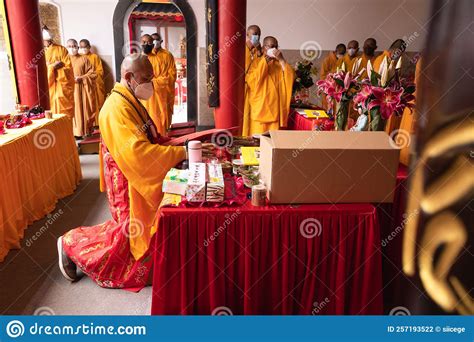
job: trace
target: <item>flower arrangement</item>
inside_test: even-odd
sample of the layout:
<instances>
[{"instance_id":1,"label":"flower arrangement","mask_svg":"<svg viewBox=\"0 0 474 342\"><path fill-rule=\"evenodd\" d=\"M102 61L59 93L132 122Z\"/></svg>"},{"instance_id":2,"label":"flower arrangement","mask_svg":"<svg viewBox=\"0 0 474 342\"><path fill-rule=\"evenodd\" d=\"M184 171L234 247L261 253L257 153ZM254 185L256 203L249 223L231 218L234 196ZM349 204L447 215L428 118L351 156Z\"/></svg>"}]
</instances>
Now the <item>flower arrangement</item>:
<instances>
[{"instance_id":1,"label":"flower arrangement","mask_svg":"<svg viewBox=\"0 0 474 342\"><path fill-rule=\"evenodd\" d=\"M311 76L317 74L317 68L313 66L312 62L308 60L304 60L296 63L295 68L295 80L293 84L293 102L298 103L304 103L308 101L309 95L308 89L314 85L313 77Z\"/></svg>"},{"instance_id":2,"label":"flower arrangement","mask_svg":"<svg viewBox=\"0 0 474 342\"><path fill-rule=\"evenodd\" d=\"M318 92L319 95L323 94L325 95L330 109L336 104L335 115L335 124L336 130L345 130L348 122L348 116L349 104L352 99L360 90L360 85L358 80L364 71L360 69L361 59L359 58L353 65L352 71L345 71L345 63L342 63L341 68L338 68L336 72L328 74L326 78L317 82Z\"/></svg>"},{"instance_id":3,"label":"flower arrangement","mask_svg":"<svg viewBox=\"0 0 474 342\"><path fill-rule=\"evenodd\" d=\"M370 120L369 129L373 131L379 131L384 130L386 121L393 115L401 116L404 109L413 107L415 98L413 94L415 90L414 83L399 77L399 70L401 66L401 58L394 67L395 61L388 62L386 57L381 64L378 73L374 71L369 60L367 68L368 77L360 82L360 91L353 97L354 108L361 111L363 115L368 115Z\"/></svg>"}]
</instances>

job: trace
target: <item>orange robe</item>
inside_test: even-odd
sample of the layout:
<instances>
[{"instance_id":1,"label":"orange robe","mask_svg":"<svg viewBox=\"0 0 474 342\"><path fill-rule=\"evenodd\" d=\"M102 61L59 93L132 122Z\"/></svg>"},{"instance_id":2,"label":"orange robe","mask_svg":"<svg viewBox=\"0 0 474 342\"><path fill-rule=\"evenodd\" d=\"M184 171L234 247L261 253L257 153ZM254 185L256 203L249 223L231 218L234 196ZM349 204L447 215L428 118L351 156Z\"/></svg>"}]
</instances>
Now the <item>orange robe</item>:
<instances>
[{"instance_id":1,"label":"orange robe","mask_svg":"<svg viewBox=\"0 0 474 342\"><path fill-rule=\"evenodd\" d=\"M72 119L74 115L74 75L71 63L67 49L61 45L53 44L45 49L45 56L48 72L48 81L50 101L51 111L54 113L59 113L68 115ZM63 62L64 66L55 70L52 65L52 64L58 61Z\"/></svg>"},{"instance_id":2,"label":"orange robe","mask_svg":"<svg viewBox=\"0 0 474 342\"><path fill-rule=\"evenodd\" d=\"M379 70L385 56L386 57L390 63L390 55L389 51L385 50L382 53L376 57L372 65L375 72L379 73Z\"/></svg>"},{"instance_id":3,"label":"orange robe","mask_svg":"<svg viewBox=\"0 0 474 342\"><path fill-rule=\"evenodd\" d=\"M364 53L361 56L361 67L364 71L362 75L361 79L367 78L368 77L367 72L367 67L368 61L370 61L373 67L376 57L377 56L369 56Z\"/></svg>"},{"instance_id":4,"label":"orange robe","mask_svg":"<svg viewBox=\"0 0 474 342\"><path fill-rule=\"evenodd\" d=\"M355 62L360 56L361 55L357 54L353 57L350 57L349 54L346 53L342 59L342 63L343 61L345 64L345 70L349 72L352 72L353 65ZM340 68L340 65L339 66Z\"/></svg>"},{"instance_id":5,"label":"orange robe","mask_svg":"<svg viewBox=\"0 0 474 342\"><path fill-rule=\"evenodd\" d=\"M328 56L326 56L322 62L320 72L320 79L322 80L326 78L327 74L328 74L335 71L338 60L336 56L335 52L330 52Z\"/></svg>"},{"instance_id":6,"label":"orange robe","mask_svg":"<svg viewBox=\"0 0 474 342\"><path fill-rule=\"evenodd\" d=\"M247 82L247 75L250 71L252 69L258 64L258 60L264 57L262 56L258 56L256 49L254 47L251 51L246 45L245 54L245 74L244 105L244 110L242 122L242 136L250 136L250 105L248 95L249 97L249 90Z\"/></svg>"},{"instance_id":7,"label":"orange robe","mask_svg":"<svg viewBox=\"0 0 474 342\"><path fill-rule=\"evenodd\" d=\"M89 53L86 55L93 67L97 76L95 81L96 93L96 104L97 102L96 108L95 119L98 123L98 114L105 100L104 72L101 59L97 54L93 53Z\"/></svg>"},{"instance_id":8,"label":"orange robe","mask_svg":"<svg viewBox=\"0 0 474 342\"><path fill-rule=\"evenodd\" d=\"M157 130L161 135L165 136L171 124L174 106L175 92L175 83L177 75L176 65L173 55L168 51L164 49L161 49L147 56L153 66L154 74L153 84L154 88L154 95L148 100L142 102L156 126Z\"/></svg>"},{"instance_id":9,"label":"orange robe","mask_svg":"<svg viewBox=\"0 0 474 342\"><path fill-rule=\"evenodd\" d=\"M130 201L130 222L135 222L142 231L141 234L130 234L130 250L137 261L149 249L151 238L157 230L157 215L159 206L162 199L162 183L167 172L186 157L185 147L179 146L162 146L158 144L152 144L142 130L137 130L137 126L146 127L146 114L137 100L126 87L116 82L114 89L124 95L127 99L114 92L107 98L100 112L99 119L99 125L102 138L114 160L128 181L128 194ZM139 114L135 108L140 109ZM100 178L103 179L103 172Z\"/></svg>"},{"instance_id":10,"label":"orange robe","mask_svg":"<svg viewBox=\"0 0 474 342\"><path fill-rule=\"evenodd\" d=\"M295 72L291 66L285 62L283 68L280 62L274 59L268 60L263 56L249 72L246 79L248 86L248 97L250 108L250 130L249 135L261 133L271 130L277 130L287 126L293 84L295 77Z\"/></svg>"},{"instance_id":11,"label":"orange robe","mask_svg":"<svg viewBox=\"0 0 474 342\"><path fill-rule=\"evenodd\" d=\"M95 81L96 77L96 74L92 65L87 57L82 55L72 55L70 57L74 72L75 77L79 76L83 77L81 81L75 84L74 95L75 111L73 121L73 130L75 136L84 136L91 133L91 129L94 123L97 105Z\"/></svg>"}]
</instances>

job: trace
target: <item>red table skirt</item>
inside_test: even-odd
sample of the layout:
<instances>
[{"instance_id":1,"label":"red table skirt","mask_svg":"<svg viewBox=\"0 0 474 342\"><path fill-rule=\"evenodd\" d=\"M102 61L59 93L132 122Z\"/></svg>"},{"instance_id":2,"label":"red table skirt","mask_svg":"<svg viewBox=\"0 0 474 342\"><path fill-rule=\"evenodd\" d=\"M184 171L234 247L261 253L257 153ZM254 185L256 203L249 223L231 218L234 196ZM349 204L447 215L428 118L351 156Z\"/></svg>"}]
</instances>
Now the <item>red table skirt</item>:
<instances>
[{"instance_id":1,"label":"red table skirt","mask_svg":"<svg viewBox=\"0 0 474 342\"><path fill-rule=\"evenodd\" d=\"M225 208L164 208L161 213L160 225L155 240L155 255L153 283L152 314L210 314L214 313L253 314L382 314L382 275L379 226L375 207L369 204L317 205L252 207L248 201L243 207Z\"/></svg>"},{"instance_id":2,"label":"red table skirt","mask_svg":"<svg viewBox=\"0 0 474 342\"><path fill-rule=\"evenodd\" d=\"M314 127L316 123L316 120L307 118L300 114L295 110L290 108L290 112L288 120L288 129L291 130L310 130L310 131L314 130Z\"/></svg>"}]
</instances>

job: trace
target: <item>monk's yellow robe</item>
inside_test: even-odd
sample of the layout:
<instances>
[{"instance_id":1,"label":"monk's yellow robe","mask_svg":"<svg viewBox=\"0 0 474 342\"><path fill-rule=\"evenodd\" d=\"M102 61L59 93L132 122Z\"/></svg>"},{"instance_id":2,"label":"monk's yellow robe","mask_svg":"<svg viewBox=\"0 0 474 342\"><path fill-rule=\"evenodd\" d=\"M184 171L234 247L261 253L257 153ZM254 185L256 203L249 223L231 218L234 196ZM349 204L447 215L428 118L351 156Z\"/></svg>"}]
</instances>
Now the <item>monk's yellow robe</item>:
<instances>
[{"instance_id":1,"label":"monk's yellow robe","mask_svg":"<svg viewBox=\"0 0 474 342\"><path fill-rule=\"evenodd\" d=\"M97 54L89 52L86 56L89 60L92 65L97 76L95 81L96 93L96 108L95 119L98 123L98 115L101 108L105 100L105 91L104 76L104 72L102 62L100 58Z\"/></svg>"},{"instance_id":2,"label":"monk's yellow robe","mask_svg":"<svg viewBox=\"0 0 474 342\"><path fill-rule=\"evenodd\" d=\"M406 108L403 113L400 125L401 134L406 134L413 135L415 132L415 126L416 122L415 121L414 110L409 110L411 109ZM410 152L411 146L409 145L401 149L400 154L400 162L405 165L409 167L410 157ZM414 94L416 99L418 87L422 68L422 59L419 59L416 65L415 74L415 81L416 89Z\"/></svg>"},{"instance_id":3,"label":"monk's yellow robe","mask_svg":"<svg viewBox=\"0 0 474 342\"><path fill-rule=\"evenodd\" d=\"M102 138L110 154L128 181L128 194L130 201L130 222L134 222L143 230L143 234L132 234L129 239L131 252L136 260L140 259L149 248L151 239L157 229L159 205L162 199L162 183L168 170L187 157L185 148L181 146L164 146L150 143L144 129L149 125L147 114L140 104L137 98L122 84L116 83L112 93L106 100L100 112L99 119L99 125ZM103 185L103 168L101 164L101 180Z\"/></svg>"},{"instance_id":4,"label":"monk's yellow robe","mask_svg":"<svg viewBox=\"0 0 474 342\"><path fill-rule=\"evenodd\" d=\"M148 58L153 66L154 74L153 84L154 88L154 95L148 100L142 102L155 124L158 131L161 135L166 136L171 124L175 98L175 83L177 74L175 61L173 55L168 51L162 48L153 53L149 54Z\"/></svg>"},{"instance_id":5,"label":"monk's yellow robe","mask_svg":"<svg viewBox=\"0 0 474 342\"><path fill-rule=\"evenodd\" d=\"M73 120L73 130L75 136L84 136L90 134L95 121L96 105L96 89L95 84L96 74L92 65L87 57L82 55L71 55L70 57L75 77L82 77L81 81L75 83L74 94L74 98L75 108Z\"/></svg>"},{"instance_id":6,"label":"monk's yellow robe","mask_svg":"<svg viewBox=\"0 0 474 342\"><path fill-rule=\"evenodd\" d=\"M360 55L358 54L354 55L356 56L351 57L346 53L342 59L342 60L345 64L345 70L349 72L352 72L353 65L358 58L360 58Z\"/></svg>"},{"instance_id":7,"label":"monk's yellow robe","mask_svg":"<svg viewBox=\"0 0 474 342\"><path fill-rule=\"evenodd\" d=\"M66 114L72 119L74 115L74 75L71 63L67 49L61 45L53 44L45 49L45 56L48 73L48 82L50 102L51 111L54 113ZM53 64L59 61L65 65L57 69L53 68Z\"/></svg>"},{"instance_id":8,"label":"monk's yellow robe","mask_svg":"<svg viewBox=\"0 0 474 342\"><path fill-rule=\"evenodd\" d=\"M263 133L270 130L277 130L287 126L288 116L289 115L293 84L295 77L295 71L286 61L283 65L275 59L268 59L264 57L256 62L255 67L247 73L248 95L250 110L250 131L249 135Z\"/></svg>"},{"instance_id":9,"label":"monk's yellow robe","mask_svg":"<svg viewBox=\"0 0 474 342\"><path fill-rule=\"evenodd\" d=\"M364 53L362 53L361 58L361 64L360 66L364 71L361 77L361 79L364 79L368 77L367 72L367 67L369 60L371 63L373 67L376 57L377 56L369 56Z\"/></svg>"},{"instance_id":10,"label":"monk's yellow robe","mask_svg":"<svg viewBox=\"0 0 474 342\"><path fill-rule=\"evenodd\" d=\"M391 59L389 51L385 50L381 53L381 54L376 57L372 65L375 72L379 73L379 70L384 58L386 57L387 58L389 63L390 63Z\"/></svg>"},{"instance_id":11,"label":"monk's yellow robe","mask_svg":"<svg viewBox=\"0 0 474 342\"><path fill-rule=\"evenodd\" d=\"M259 59L263 58L263 56L258 54L256 48L249 49L246 44L245 55L245 74L244 105L244 110L242 122L242 136L250 136L250 112L249 93L247 81L247 75L250 71L252 69L258 64Z\"/></svg>"}]
</instances>

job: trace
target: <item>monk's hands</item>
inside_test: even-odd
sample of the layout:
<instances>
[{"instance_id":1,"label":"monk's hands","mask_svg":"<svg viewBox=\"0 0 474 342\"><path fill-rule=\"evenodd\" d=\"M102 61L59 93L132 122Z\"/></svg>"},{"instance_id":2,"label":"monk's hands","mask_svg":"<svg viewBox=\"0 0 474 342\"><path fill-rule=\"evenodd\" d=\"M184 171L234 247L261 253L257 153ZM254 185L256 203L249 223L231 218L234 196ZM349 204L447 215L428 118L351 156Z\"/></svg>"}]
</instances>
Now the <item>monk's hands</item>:
<instances>
[{"instance_id":1,"label":"monk's hands","mask_svg":"<svg viewBox=\"0 0 474 342\"><path fill-rule=\"evenodd\" d=\"M281 62L283 61L284 62L285 60L281 51L282 50L276 49L274 53L275 58Z\"/></svg>"},{"instance_id":2,"label":"monk's hands","mask_svg":"<svg viewBox=\"0 0 474 342\"><path fill-rule=\"evenodd\" d=\"M76 76L75 79L76 84L77 83L81 83L83 79L83 77L81 76Z\"/></svg>"},{"instance_id":3,"label":"monk's hands","mask_svg":"<svg viewBox=\"0 0 474 342\"><path fill-rule=\"evenodd\" d=\"M61 61L57 61L53 63L52 64L53 68L56 69L62 68L64 65L65 64Z\"/></svg>"}]
</instances>

